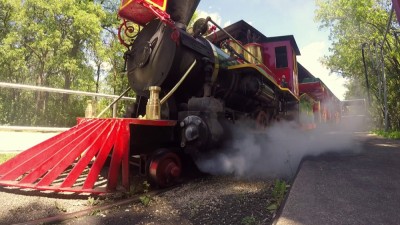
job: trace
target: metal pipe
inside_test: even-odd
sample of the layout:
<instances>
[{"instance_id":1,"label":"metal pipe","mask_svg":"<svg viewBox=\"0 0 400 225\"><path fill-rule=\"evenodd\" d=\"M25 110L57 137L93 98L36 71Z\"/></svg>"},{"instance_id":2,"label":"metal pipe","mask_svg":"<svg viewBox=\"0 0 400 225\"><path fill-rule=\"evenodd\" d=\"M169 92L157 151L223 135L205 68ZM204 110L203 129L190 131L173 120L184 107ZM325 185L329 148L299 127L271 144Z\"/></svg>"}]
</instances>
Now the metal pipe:
<instances>
[{"instance_id":1,"label":"metal pipe","mask_svg":"<svg viewBox=\"0 0 400 225\"><path fill-rule=\"evenodd\" d=\"M206 22L208 21L212 23L214 25L224 33L232 40L237 44L246 52L252 57L260 64L264 66L271 74L273 72L266 66L265 66L263 62L259 62L261 61L249 51L238 41L226 31L215 22L209 17L207 17Z\"/></svg>"},{"instance_id":2,"label":"metal pipe","mask_svg":"<svg viewBox=\"0 0 400 225\"><path fill-rule=\"evenodd\" d=\"M112 106L124 96L122 95L124 95L129 91L131 90L131 87L129 87L119 96L117 97L119 98L115 98L113 102L107 106L104 110L97 115L97 118L101 118L99 117L101 116Z\"/></svg>"},{"instance_id":3,"label":"metal pipe","mask_svg":"<svg viewBox=\"0 0 400 225\"><path fill-rule=\"evenodd\" d=\"M196 64L197 61L195 59L194 61L182 77L175 86L171 89L169 93L163 97L163 98L160 102L161 105L167 101L168 99L177 89L186 78L190 72Z\"/></svg>"},{"instance_id":4,"label":"metal pipe","mask_svg":"<svg viewBox=\"0 0 400 225\"><path fill-rule=\"evenodd\" d=\"M26 131L45 132L62 132L67 130L71 128L67 127L39 127L21 126L6 126L2 125L1 127L0 125L0 131Z\"/></svg>"},{"instance_id":5,"label":"metal pipe","mask_svg":"<svg viewBox=\"0 0 400 225\"><path fill-rule=\"evenodd\" d=\"M208 16L207 21L209 21L224 33L237 44L245 51L257 61L261 64L263 64L263 62L260 62L257 57L254 56L251 52L246 49L245 48L245 47L232 36L221 27L209 17Z\"/></svg>"},{"instance_id":6,"label":"metal pipe","mask_svg":"<svg viewBox=\"0 0 400 225\"><path fill-rule=\"evenodd\" d=\"M113 103L112 117L115 118L117 117L117 101L114 105Z\"/></svg>"},{"instance_id":7,"label":"metal pipe","mask_svg":"<svg viewBox=\"0 0 400 225\"><path fill-rule=\"evenodd\" d=\"M40 86L17 84L10 83L0 82L0 87L5 88L10 88L26 90L50 92L64 94L73 94L89 96L98 97L110 98L114 99L118 97L119 96L106 94L88 92L72 90L60 89L56 88L52 88ZM128 97L122 97L122 99L127 100L136 100L136 98Z\"/></svg>"}]
</instances>

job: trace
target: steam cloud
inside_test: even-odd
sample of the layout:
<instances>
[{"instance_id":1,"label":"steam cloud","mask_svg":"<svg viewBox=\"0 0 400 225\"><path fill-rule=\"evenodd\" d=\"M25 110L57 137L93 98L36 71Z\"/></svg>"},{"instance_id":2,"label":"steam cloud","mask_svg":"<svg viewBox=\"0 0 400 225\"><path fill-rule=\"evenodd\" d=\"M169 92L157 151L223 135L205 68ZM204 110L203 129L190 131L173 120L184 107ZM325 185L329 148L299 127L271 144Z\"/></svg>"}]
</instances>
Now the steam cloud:
<instances>
[{"instance_id":1,"label":"steam cloud","mask_svg":"<svg viewBox=\"0 0 400 225\"><path fill-rule=\"evenodd\" d=\"M339 131L333 132L331 127L326 124L326 128L319 128L309 131L302 131L293 122L282 122L274 125L261 133L250 130L244 121L231 126L232 140L227 142L223 148L217 151L218 153L212 157L206 157L199 159L196 163L201 171L216 175L233 174L238 177L251 178L264 178L268 177L277 178L290 178L294 176L297 170L299 164L303 157L308 156L317 156L324 153L339 152L347 152L356 153L361 150L352 133L344 131Z\"/></svg>"}]
</instances>

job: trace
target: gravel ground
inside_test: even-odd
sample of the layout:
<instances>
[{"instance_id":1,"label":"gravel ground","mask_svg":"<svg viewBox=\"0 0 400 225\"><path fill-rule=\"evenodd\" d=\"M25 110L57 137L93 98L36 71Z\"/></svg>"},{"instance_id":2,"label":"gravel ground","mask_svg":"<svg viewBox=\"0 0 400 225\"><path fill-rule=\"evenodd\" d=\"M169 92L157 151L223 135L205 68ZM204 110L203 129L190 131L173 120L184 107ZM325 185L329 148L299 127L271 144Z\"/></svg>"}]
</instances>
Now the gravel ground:
<instances>
[{"instance_id":1,"label":"gravel ground","mask_svg":"<svg viewBox=\"0 0 400 225\"><path fill-rule=\"evenodd\" d=\"M64 194L44 193L33 191L23 191L16 189L9 189L0 187L0 201L3 202L0 211L0 224L11 224L20 223L28 221L57 215L61 213L78 211L89 207L88 197L74 196Z\"/></svg>"},{"instance_id":2,"label":"gravel ground","mask_svg":"<svg viewBox=\"0 0 400 225\"><path fill-rule=\"evenodd\" d=\"M270 224L274 214L267 210L272 201L271 193L272 189L272 182L267 180L255 181L247 181L239 180L229 177L208 177L197 179L185 184L176 187L152 198L148 205L144 205L141 201L108 210L98 211L88 216L65 221L61 224L246 224ZM37 192L28 192L0 188L0 199L4 202L0 214L0 224L22 223L27 221L85 209L98 202L88 200L88 196L67 195L53 194L45 194ZM101 200L99 204L106 204L112 200Z\"/></svg>"},{"instance_id":3,"label":"gravel ground","mask_svg":"<svg viewBox=\"0 0 400 225\"><path fill-rule=\"evenodd\" d=\"M147 206L139 202L104 212L99 212L95 215L67 221L64 224L172 224L260 224L270 224L274 214L267 210L267 206L271 204L271 181L248 181L238 180L228 177L210 177L196 180L186 184L174 188L153 198Z\"/></svg>"}]
</instances>

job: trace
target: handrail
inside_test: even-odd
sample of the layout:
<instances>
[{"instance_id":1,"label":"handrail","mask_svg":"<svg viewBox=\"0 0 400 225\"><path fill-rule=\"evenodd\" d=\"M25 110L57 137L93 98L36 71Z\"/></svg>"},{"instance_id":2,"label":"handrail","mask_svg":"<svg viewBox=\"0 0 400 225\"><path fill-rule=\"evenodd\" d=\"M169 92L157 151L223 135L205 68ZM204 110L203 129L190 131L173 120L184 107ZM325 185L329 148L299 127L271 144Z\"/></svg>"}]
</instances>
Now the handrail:
<instances>
[{"instance_id":1,"label":"handrail","mask_svg":"<svg viewBox=\"0 0 400 225\"><path fill-rule=\"evenodd\" d=\"M97 97L101 97L113 99L119 98L119 96L115 95L96 93L81 91L62 89L45 87L41 86L26 85L20 84L10 83L0 82L0 87L5 88L10 88L27 90L51 92L63 94L75 94L88 96ZM131 97L127 97L123 96L125 97L121 97L121 99L128 100L136 100L136 98Z\"/></svg>"}]
</instances>

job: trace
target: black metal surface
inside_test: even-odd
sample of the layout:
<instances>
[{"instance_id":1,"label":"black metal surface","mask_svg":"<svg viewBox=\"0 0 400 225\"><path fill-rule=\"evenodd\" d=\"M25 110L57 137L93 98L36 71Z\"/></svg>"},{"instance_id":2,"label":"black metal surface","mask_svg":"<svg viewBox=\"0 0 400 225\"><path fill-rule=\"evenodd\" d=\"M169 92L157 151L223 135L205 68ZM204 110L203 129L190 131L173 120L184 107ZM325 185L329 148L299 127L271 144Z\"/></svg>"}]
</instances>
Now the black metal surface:
<instances>
[{"instance_id":1,"label":"black metal surface","mask_svg":"<svg viewBox=\"0 0 400 225\"><path fill-rule=\"evenodd\" d=\"M224 138L224 129L220 121L221 115L220 113L209 111L188 111L179 113L181 132L181 138L180 147L184 148L184 152L191 155L195 157L199 154L209 152L216 149L221 146Z\"/></svg>"},{"instance_id":2,"label":"black metal surface","mask_svg":"<svg viewBox=\"0 0 400 225\"><path fill-rule=\"evenodd\" d=\"M175 127L167 126L154 126L142 125L130 124L130 154L133 155L145 154L149 154L156 150L156 149L177 146L176 140Z\"/></svg>"},{"instance_id":3,"label":"black metal surface","mask_svg":"<svg viewBox=\"0 0 400 225\"><path fill-rule=\"evenodd\" d=\"M206 40L202 38L200 39L195 39L187 33L183 31L181 31L181 43L186 47L194 51L195 52L199 53L206 57L209 57L213 55L212 49L207 45L209 45Z\"/></svg>"},{"instance_id":4,"label":"black metal surface","mask_svg":"<svg viewBox=\"0 0 400 225\"><path fill-rule=\"evenodd\" d=\"M225 102L225 106L231 109L241 112L245 113L249 113L253 112L262 106L265 107L272 107L276 105L276 98L274 91L267 83L263 83L263 78L262 80L261 74L251 73L236 73L232 71L221 71L221 73L219 74L217 83L219 88L216 93L216 97L223 99Z\"/></svg>"},{"instance_id":5,"label":"black metal surface","mask_svg":"<svg viewBox=\"0 0 400 225\"><path fill-rule=\"evenodd\" d=\"M204 85L210 79L215 66L214 54L209 42L203 38L195 39L184 31L180 30L179 40L173 41L171 36L173 29L156 20L149 23L139 34L131 50L126 53L128 73L128 78L130 85L138 97L142 96L149 97L148 86L160 86L162 90L161 98L167 93L177 84L193 62L197 61L196 65L178 88L172 97L174 102L169 101L172 108L176 108L174 112L170 112L169 119L176 119L179 106L187 103L192 96L202 96ZM138 112L143 112L143 105L139 105Z\"/></svg>"},{"instance_id":6,"label":"black metal surface","mask_svg":"<svg viewBox=\"0 0 400 225\"><path fill-rule=\"evenodd\" d=\"M167 13L170 14L172 20L178 23L180 23L187 26L194 13L200 1L201 0L171 0L169 1L168 2L167 9Z\"/></svg>"},{"instance_id":7,"label":"black metal surface","mask_svg":"<svg viewBox=\"0 0 400 225\"><path fill-rule=\"evenodd\" d=\"M126 52L127 62L128 78L131 88L139 95L147 95L147 88L150 86L160 86L166 78L171 69L172 63L175 57L176 49L176 43L171 38L172 29L171 29L164 24L157 20L154 20L144 27L136 39L130 51Z\"/></svg>"},{"instance_id":8,"label":"black metal surface","mask_svg":"<svg viewBox=\"0 0 400 225\"><path fill-rule=\"evenodd\" d=\"M273 90L269 87L261 82L261 80L254 76L246 76L242 78L241 77L240 82L239 91L244 95L251 98L256 98L259 100L266 102L270 102L274 100L275 98L275 94Z\"/></svg>"}]
</instances>

